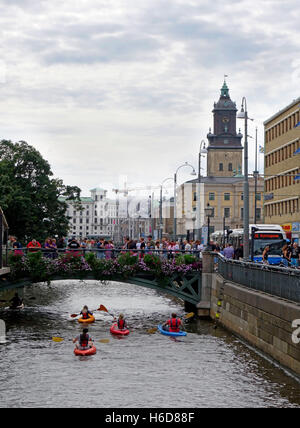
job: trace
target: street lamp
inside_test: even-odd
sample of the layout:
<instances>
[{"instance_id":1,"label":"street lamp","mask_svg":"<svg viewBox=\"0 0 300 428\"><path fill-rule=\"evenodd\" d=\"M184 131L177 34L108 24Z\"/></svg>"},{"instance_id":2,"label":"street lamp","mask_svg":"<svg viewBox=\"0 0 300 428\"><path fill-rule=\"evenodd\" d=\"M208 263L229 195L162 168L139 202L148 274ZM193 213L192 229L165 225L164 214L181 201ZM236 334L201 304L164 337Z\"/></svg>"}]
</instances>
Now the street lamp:
<instances>
[{"instance_id":1,"label":"street lamp","mask_svg":"<svg viewBox=\"0 0 300 428\"><path fill-rule=\"evenodd\" d=\"M257 222L257 183L259 172L257 169L257 127L256 127L255 146L255 171L253 171L253 175L255 180L255 193L254 212L254 224L258 223Z\"/></svg>"},{"instance_id":2,"label":"street lamp","mask_svg":"<svg viewBox=\"0 0 300 428\"><path fill-rule=\"evenodd\" d=\"M205 215L207 218L207 225L208 229L207 236L207 243L206 250L210 250L211 249L210 244L210 217L212 217L214 212L214 208L209 205L211 204L208 203L204 210L205 211Z\"/></svg>"},{"instance_id":3,"label":"street lamp","mask_svg":"<svg viewBox=\"0 0 300 428\"><path fill-rule=\"evenodd\" d=\"M171 177L164 179L160 186L160 200L159 213L160 221L159 234L159 238L162 239L163 231L163 225L162 210L162 206L163 202L162 198L163 186L164 183L169 180L173 180L173 178Z\"/></svg>"},{"instance_id":4,"label":"street lamp","mask_svg":"<svg viewBox=\"0 0 300 428\"><path fill-rule=\"evenodd\" d=\"M205 142L203 139L200 144L198 159L198 181L197 196L196 201L197 199L196 216L196 231L197 229L196 235L198 240L200 240L201 220L201 216L200 212L201 206L200 200L201 194L200 190L201 178L201 158L203 154L207 154L207 150L205 146ZM202 149L202 144L204 144L203 148Z\"/></svg>"},{"instance_id":5,"label":"street lamp","mask_svg":"<svg viewBox=\"0 0 300 428\"><path fill-rule=\"evenodd\" d=\"M174 203L173 222L173 235L174 241L176 241L177 231L177 218L176 199L176 194L177 176L178 170L183 167L184 167L188 166L192 168L191 176L192 174L193 176L197 175L194 168L194 167L187 162L184 162L186 163L178 167L174 175Z\"/></svg>"},{"instance_id":6,"label":"street lamp","mask_svg":"<svg viewBox=\"0 0 300 428\"><path fill-rule=\"evenodd\" d=\"M244 143L244 185L243 200L244 204L243 215L244 240L244 250L243 256L245 260L249 260L249 192L248 169L248 119L253 120L248 117L246 97L242 97L241 111L238 113L237 118L244 119L245 126Z\"/></svg>"}]
</instances>

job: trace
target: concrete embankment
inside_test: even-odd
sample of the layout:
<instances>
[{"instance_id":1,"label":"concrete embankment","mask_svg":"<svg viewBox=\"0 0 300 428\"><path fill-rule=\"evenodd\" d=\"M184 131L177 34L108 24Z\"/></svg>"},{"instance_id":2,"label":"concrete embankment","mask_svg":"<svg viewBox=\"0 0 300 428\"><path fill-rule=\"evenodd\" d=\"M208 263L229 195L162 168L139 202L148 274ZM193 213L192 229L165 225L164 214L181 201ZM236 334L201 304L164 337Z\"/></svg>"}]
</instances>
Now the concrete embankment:
<instances>
[{"instance_id":1,"label":"concrete embankment","mask_svg":"<svg viewBox=\"0 0 300 428\"><path fill-rule=\"evenodd\" d=\"M210 314L212 319L217 319L222 325L262 351L272 358L298 375L300 375L300 343L294 343L295 339L295 327L292 327L292 322L298 319L300 325L300 306L295 303L257 291L255 291L224 279L220 274L214 273L211 277L211 303Z\"/></svg>"}]
</instances>

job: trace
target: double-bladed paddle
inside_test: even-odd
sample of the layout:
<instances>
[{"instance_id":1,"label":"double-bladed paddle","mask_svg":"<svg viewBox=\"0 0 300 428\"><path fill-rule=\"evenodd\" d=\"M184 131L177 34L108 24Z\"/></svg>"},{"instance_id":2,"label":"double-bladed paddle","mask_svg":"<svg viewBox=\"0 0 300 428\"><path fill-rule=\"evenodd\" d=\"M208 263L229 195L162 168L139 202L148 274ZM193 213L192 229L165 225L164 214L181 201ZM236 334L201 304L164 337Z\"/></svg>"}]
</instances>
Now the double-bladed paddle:
<instances>
[{"instance_id":1,"label":"double-bladed paddle","mask_svg":"<svg viewBox=\"0 0 300 428\"><path fill-rule=\"evenodd\" d=\"M191 312L187 314L183 317L181 318L186 319L187 319L191 318L196 314L192 312ZM158 330L157 327L153 327L155 328L148 329L147 331L149 334L153 334Z\"/></svg>"}]
</instances>

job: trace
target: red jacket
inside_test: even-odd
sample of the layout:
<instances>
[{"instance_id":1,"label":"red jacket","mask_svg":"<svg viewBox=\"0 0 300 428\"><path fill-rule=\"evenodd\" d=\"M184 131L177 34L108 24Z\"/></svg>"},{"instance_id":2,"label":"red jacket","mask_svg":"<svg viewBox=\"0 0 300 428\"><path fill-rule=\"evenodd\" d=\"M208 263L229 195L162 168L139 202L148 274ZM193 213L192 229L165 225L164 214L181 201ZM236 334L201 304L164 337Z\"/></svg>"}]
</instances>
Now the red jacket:
<instances>
[{"instance_id":1,"label":"red jacket","mask_svg":"<svg viewBox=\"0 0 300 428\"><path fill-rule=\"evenodd\" d=\"M179 328L182 323L180 319L178 318L173 318L169 320L168 319L167 323L169 326L169 331L172 332L179 332L180 330L180 328Z\"/></svg>"}]
</instances>

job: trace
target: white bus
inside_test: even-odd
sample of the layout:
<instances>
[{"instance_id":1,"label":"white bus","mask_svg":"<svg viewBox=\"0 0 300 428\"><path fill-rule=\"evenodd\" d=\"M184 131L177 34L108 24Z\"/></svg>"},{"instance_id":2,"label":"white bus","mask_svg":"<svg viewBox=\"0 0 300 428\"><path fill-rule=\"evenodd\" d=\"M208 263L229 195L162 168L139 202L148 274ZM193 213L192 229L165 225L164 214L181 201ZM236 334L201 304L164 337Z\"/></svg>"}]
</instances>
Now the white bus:
<instances>
[{"instance_id":1,"label":"white bus","mask_svg":"<svg viewBox=\"0 0 300 428\"><path fill-rule=\"evenodd\" d=\"M251 236L252 227L256 228L255 229L253 247L253 262L262 262L262 254L266 246L270 246L270 251L268 255L268 264L279 265L282 260L282 248L286 242L286 235L283 229L280 225L268 224L249 224L249 235L250 255L252 247ZM227 233L225 231L225 241L231 243L236 249L243 244L244 229L233 229L226 237ZM220 244L224 242L224 232L217 231L212 235L212 239L216 241Z\"/></svg>"}]
</instances>

